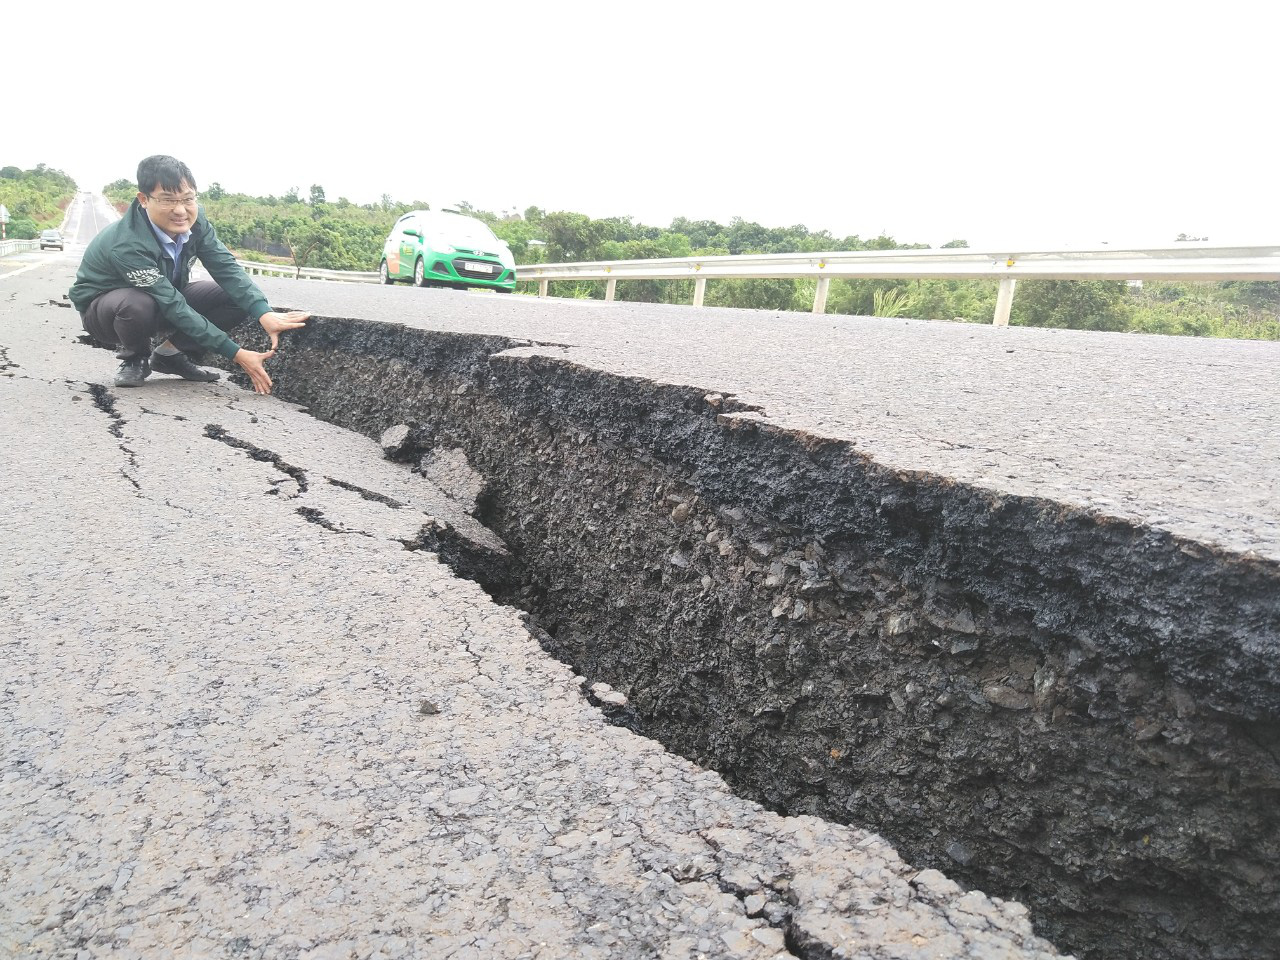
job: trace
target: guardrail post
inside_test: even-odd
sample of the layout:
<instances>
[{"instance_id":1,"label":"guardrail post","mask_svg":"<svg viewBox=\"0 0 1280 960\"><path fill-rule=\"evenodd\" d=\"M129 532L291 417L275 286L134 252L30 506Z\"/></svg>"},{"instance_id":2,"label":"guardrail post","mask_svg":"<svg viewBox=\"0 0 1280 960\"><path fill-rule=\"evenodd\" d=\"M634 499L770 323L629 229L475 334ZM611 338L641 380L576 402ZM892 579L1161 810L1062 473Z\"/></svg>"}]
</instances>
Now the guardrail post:
<instances>
[{"instance_id":1,"label":"guardrail post","mask_svg":"<svg viewBox=\"0 0 1280 960\"><path fill-rule=\"evenodd\" d=\"M816 314L824 314L826 309L827 300L830 281L830 277L819 277L817 283L813 308L812 312Z\"/></svg>"},{"instance_id":2,"label":"guardrail post","mask_svg":"<svg viewBox=\"0 0 1280 960\"><path fill-rule=\"evenodd\" d=\"M540 278L538 288L538 297L546 297L548 294L549 280Z\"/></svg>"},{"instance_id":3,"label":"guardrail post","mask_svg":"<svg viewBox=\"0 0 1280 960\"><path fill-rule=\"evenodd\" d=\"M705 293L707 278L703 277L699 277L695 279L695 288L693 298L692 305L696 307L702 307L704 304Z\"/></svg>"},{"instance_id":4,"label":"guardrail post","mask_svg":"<svg viewBox=\"0 0 1280 960\"><path fill-rule=\"evenodd\" d=\"M613 301L615 297L617 279L612 277L606 281L605 301Z\"/></svg>"},{"instance_id":5,"label":"guardrail post","mask_svg":"<svg viewBox=\"0 0 1280 960\"><path fill-rule=\"evenodd\" d=\"M1015 277L1006 277L1001 279L999 288L995 314L993 321L993 326L1008 326L1015 287L1017 282Z\"/></svg>"}]
</instances>

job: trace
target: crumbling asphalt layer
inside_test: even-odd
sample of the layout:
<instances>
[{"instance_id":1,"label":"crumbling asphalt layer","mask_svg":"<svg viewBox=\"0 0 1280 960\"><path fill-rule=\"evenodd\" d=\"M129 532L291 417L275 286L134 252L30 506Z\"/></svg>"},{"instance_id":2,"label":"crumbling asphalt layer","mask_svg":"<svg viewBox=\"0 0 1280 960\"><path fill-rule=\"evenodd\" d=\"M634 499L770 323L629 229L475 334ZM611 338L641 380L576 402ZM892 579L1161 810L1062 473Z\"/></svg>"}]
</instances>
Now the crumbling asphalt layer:
<instances>
[{"instance_id":1,"label":"crumbling asphalt layer","mask_svg":"<svg viewBox=\"0 0 1280 960\"><path fill-rule=\"evenodd\" d=\"M489 500L456 458L435 462L449 494L402 466L383 461L374 442L315 420L282 399L258 397L229 383L192 384L157 376L135 392L111 388L112 355L80 344L74 313L35 308L69 284L67 270L53 266L5 282L17 296L0 298L5 509L0 526L0 953L21 957L299 957L1050 957L1053 948L1032 935L1024 908L961 889L935 870L909 868L878 835L805 816L783 817L733 795L720 777L607 720L581 693L582 678L543 653L521 614L456 576L427 549L405 549L430 529L500 566L506 546L466 511Z\"/></svg>"},{"instance_id":2,"label":"crumbling asphalt layer","mask_svg":"<svg viewBox=\"0 0 1280 960\"><path fill-rule=\"evenodd\" d=\"M1279 344L966 324L654 305L457 294L441 290L264 280L263 289L278 303L300 304L328 316L390 321L404 327L530 341L520 352L570 360L593 369L653 382L711 388L764 411L773 425L842 441L887 468L934 475L995 492L1036 497L1183 536L1190 540L1280 560L1280 436L1274 428Z\"/></svg>"},{"instance_id":3,"label":"crumbling asphalt layer","mask_svg":"<svg viewBox=\"0 0 1280 960\"><path fill-rule=\"evenodd\" d=\"M516 566L489 573L491 590L533 612L545 645L587 678L625 693L626 707L606 706L615 718L722 772L738 788L780 810L875 825L917 860L1032 904L1039 929L1088 956L1256 956L1277 933L1276 701L1277 573L1269 542L1271 513L1246 514L1248 492L1274 483L1274 461L1239 462L1220 503L1197 514L1199 474L1184 489L1130 482L1114 510L1081 502L1088 475L1058 498L1026 495L1027 477L985 476L982 486L945 473L906 469L866 452L868 444L776 422L750 392L734 397L713 380L677 387L615 369L593 351L631 335L647 357L662 349L630 325L636 311L591 313L578 347L563 323L513 323L515 337L494 337L490 327L526 308L480 302L469 334L460 297L380 290L370 313L401 295L404 324L323 318L292 343L277 368L281 391L323 417L375 436L392 423L410 422L419 457L461 450L488 486L482 518L508 542ZM1200 438L1229 449L1269 450L1253 423L1276 412L1275 392L1239 373L1247 364L1218 371L1258 405L1238 434ZM1132 340L1102 336L1070 341L1093 369L1124 364ZM1149 387L1154 407L1190 410L1195 398ZM330 295L304 283L275 294L291 305ZM1149 475L1203 465L1186 457L1146 465ZM1117 458L1115 437L1097 443L1098 473ZM1079 423L1038 423L1038 431L1081 432ZM1189 418L1184 450L1196 450L1195 417ZM971 448L969 433L956 429L952 447ZM1044 386L1013 381L1011 393ZM975 467L962 453L956 475ZM813 385L832 380L815 367Z\"/></svg>"}]
</instances>

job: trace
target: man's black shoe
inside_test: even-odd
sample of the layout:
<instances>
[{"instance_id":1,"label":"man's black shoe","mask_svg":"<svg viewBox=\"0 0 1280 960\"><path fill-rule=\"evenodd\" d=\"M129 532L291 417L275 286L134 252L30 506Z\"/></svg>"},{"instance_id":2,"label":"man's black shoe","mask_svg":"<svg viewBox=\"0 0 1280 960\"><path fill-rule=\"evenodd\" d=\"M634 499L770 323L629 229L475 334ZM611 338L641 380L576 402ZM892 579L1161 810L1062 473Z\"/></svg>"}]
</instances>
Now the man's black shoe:
<instances>
[{"instance_id":1,"label":"man's black shoe","mask_svg":"<svg viewBox=\"0 0 1280 960\"><path fill-rule=\"evenodd\" d=\"M150 361L150 366L153 371L163 373L176 375L190 381L211 382L220 379L220 373L213 371L205 370L191 362L185 354L181 353L170 355L165 355L153 352Z\"/></svg>"},{"instance_id":2,"label":"man's black shoe","mask_svg":"<svg viewBox=\"0 0 1280 960\"><path fill-rule=\"evenodd\" d=\"M135 357L123 361L117 373L114 383L119 387L140 387L150 372L148 361L145 357Z\"/></svg>"}]
</instances>

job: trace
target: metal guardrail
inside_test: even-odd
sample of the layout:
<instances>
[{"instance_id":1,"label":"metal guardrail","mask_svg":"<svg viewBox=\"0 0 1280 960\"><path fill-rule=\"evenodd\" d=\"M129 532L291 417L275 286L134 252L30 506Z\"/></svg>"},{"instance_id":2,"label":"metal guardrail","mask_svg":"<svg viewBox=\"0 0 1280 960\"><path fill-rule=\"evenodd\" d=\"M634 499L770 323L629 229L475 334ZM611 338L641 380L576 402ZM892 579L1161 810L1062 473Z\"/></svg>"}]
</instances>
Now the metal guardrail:
<instances>
[{"instance_id":1,"label":"metal guardrail","mask_svg":"<svg viewBox=\"0 0 1280 960\"><path fill-rule=\"evenodd\" d=\"M0 241L0 256L5 256L20 251L36 249L39 245L39 240L24 240L14 239L10 240Z\"/></svg>"},{"instance_id":2,"label":"metal guardrail","mask_svg":"<svg viewBox=\"0 0 1280 960\"><path fill-rule=\"evenodd\" d=\"M1135 250L1052 251L898 250L669 258L642 260L536 264L516 267L517 282L538 283L538 296L547 296L551 280L606 280L605 300L615 300L618 279L694 279L693 306L703 306L708 279L817 279L813 313L825 313L830 281L837 278L917 279L998 279L1000 284L993 324L1007 326L1017 279L1236 280L1280 281L1280 246L1211 247L1182 244L1176 247ZM250 274L353 282L380 283L380 274L304 268L299 274L293 266L237 260Z\"/></svg>"},{"instance_id":3,"label":"metal guardrail","mask_svg":"<svg viewBox=\"0 0 1280 960\"><path fill-rule=\"evenodd\" d=\"M539 296L546 296L550 280L606 280L606 300L614 299L618 279L695 279L693 305L702 306L709 279L762 279L817 278L813 313L824 313L831 278L924 279L998 279L1000 283L994 325L1007 325L1017 279L1236 280L1280 280L1280 247L1197 247L1183 244L1177 247L1142 250L1025 251L917 250L828 252L546 264L517 267L518 281L539 283Z\"/></svg>"},{"instance_id":4,"label":"metal guardrail","mask_svg":"<svg viewBox=\"0 0 1280 960\"><path fill-rule=\"evenodd\" d=\"M238 260L235 261L251 275L346 282L380 283L380 274L375 272L341 271L317 268L304 268L300 270L292 265Z\"/></svg>"}]
</instances>

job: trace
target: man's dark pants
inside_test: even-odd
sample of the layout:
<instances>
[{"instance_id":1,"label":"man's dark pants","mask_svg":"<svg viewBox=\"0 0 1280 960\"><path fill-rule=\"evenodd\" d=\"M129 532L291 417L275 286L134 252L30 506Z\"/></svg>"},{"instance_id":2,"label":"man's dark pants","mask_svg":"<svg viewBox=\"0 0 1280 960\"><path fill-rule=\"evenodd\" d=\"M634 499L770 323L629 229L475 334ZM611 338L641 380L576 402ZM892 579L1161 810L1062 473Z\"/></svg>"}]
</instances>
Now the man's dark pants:
<instances>
[{"instance_id":1,"label":"man's dark pants","mask_svg":"<svg viewBox=\"0 0 1280 960\"><path fill-rule=\"evenodd\" d=\"M118 344L117 357L123 360L149 357L152 338L162 333L180 350L185 352L201 349L195 341L165 325L156 300L143 290L130 287L109 291L96 297L82 316L83 328L96 340L105 344ZM228 331L245 320L245 312L234 305L230 298L215 281L191 281L182 293L191 307L223 331Z\"/></svg>"}]
</instances>

